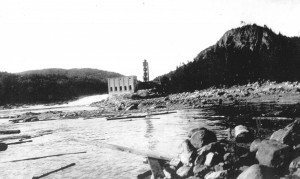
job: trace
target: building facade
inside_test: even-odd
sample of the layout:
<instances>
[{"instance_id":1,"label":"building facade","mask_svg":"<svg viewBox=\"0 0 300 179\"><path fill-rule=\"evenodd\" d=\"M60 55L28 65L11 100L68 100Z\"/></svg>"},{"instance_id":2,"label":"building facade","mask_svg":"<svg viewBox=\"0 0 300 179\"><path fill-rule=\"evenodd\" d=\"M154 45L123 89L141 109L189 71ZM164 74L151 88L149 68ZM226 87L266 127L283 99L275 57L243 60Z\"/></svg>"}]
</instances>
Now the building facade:
<instances>
[{"instance_id":1,"label":"building facade","mask_svg":"<svg viewBox=\"0 0 300 179\"><path fill-rule=\"evenodd\" d=\"M109 94L119 94L132 93L136 91L137 87L137 77L135 76L123 76L125 77L109 78L108 79L108 90Z\"/></svg>"}]
</instances>

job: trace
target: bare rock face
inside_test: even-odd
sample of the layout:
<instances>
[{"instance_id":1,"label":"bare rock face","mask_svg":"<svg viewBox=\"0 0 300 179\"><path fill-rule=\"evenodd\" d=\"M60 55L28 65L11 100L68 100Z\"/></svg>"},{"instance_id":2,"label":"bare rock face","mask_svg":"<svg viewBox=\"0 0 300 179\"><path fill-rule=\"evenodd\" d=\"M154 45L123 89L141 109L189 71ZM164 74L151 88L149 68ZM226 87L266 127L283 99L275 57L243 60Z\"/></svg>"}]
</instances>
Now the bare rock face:
<instances>
[{"instance_id":1,"label":"bare rock face","mask_svg":"<svg viewBox=\"0 0 300 179\"><path fill-rule=\"evenodd\" d=\"M191 136L190 140L192 145L197 149L198 149L204 146L205 145L212 143L217 141L217 137L216 137L215 133L205 128L200 128L194 132Z\"/></svg>"},{"instance_id":2,"label":"bare rock face","mask_svg":"<svg viewBox=\"0 0 300 179\"><path fill-rule=\"evenodd\" d=\"M270 169L266 167L256 164L254 165L253 165L248 168L237 177L237 179L276 179L276 176L275 176L273 171Z\"/></svg>"},{"instance_id":3,"label":"bare rock face","mask_svg":"<svg viewBox=\"0 0 300 179\"><path fill-rule=\"evenodd\" d=\"M286 163L291 154L291 147L290 147L287 145L280 143L276 141L269 140L265 140L263 141L262 141L256 154L256 157L260 165L262 165L273 168L279 168L283 167Z\"/></svg>"},{"instance_id":4,"label":"bare rock face","mask_svg":"<svg viewBox=\"0 0 300 179\"><path fill-rule=\"evenodd\" d=\"M283 144L286 144L292 146L296 145L300 143L300 118L298 118L292 123L288 125L284 128L277 131L276 131L271 135L270 140L275 140Z\"/></svg>"},{"instance_id":5,"label":"bare rock face","mask_svg":"<svg viewBox=\"0 0 300 179\"><path fill-rule=\"evenodd\" d=\"M193 163L197 155L196 150L193 146L189 140L185 140L180 146L180 152L179 156L180 160L184 165L191 166Z\"/></svg>"}]
</instances>

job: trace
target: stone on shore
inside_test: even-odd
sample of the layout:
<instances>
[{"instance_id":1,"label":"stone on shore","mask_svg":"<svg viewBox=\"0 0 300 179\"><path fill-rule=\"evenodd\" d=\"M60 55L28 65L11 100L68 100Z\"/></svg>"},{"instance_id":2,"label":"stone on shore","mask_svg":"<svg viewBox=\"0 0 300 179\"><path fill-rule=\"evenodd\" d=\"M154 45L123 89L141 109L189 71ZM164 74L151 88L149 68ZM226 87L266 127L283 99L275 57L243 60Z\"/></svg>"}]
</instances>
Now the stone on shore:
<instances>
[{"instance_id":1,"label":"stone on shore","mask_svg":"<svg viewBox=\"0 0 300 179\"><path fill-rule=\"evenodd\" d=\"M250 152L257 152L258 149L261 142L261 140L260 139L256 139L251 143L250 148Z\"/></svg>"},{"instance_id":2,"label":"stone on shore","mask_svg":"<svg viewBox=\"0 0 300 179\"><path fill-rule=\"evenodd\" d=\"M207 174L206 174L204 178L207 179L226 179L228 175L228 172L225 170L221 171L211 172Z\"/></svg>"},{"instance_id":3,"label":"stone on shore","mask_svg":"<svg viewBox=\"0 0 300 179\"><path fill-rule=\"evenodd\" d=\"M214 152L223 153L225 152L224 148L225 147L220 144L222 143L217 142L213 142L211 143L206 145L199 149L198 150L198 155L205 155L209 153L210 152Z\"/></svg>"},{"instance_id":4,"label":"stone on shore","mask_svg":"<svg viewBox=\"0 0 300 179\"><path fill-rule=\"evenodd\" d=\"M247 128L248 127L241 125L239 125L235 127L234 130L234 135L236 142L249 142L252 138L252 136L250 132Z\"/></svg>"},{"instance_id":5,"label":"stone on shore","mask_svg":"<svg viewBox=\"0 0 300 179\"><path fill-rule=\"evenodd\" d=\"M180 152L179 156L180 160L183 164L188 166L192 166L193 163L196 157L197 153L196 154L196 150L193 146L189 140L185 140L180 146Z\"/></svg>"},{"instance_id":6,"label":"stone on shore","mask_svg":"<svg viewBox=\"0 0 300 179\"><path fill-rule=\"evenodd\" d=\"M291 148L287 145L280 143L276 141L269 140L266 140L262 141L256 154L256 157L260 165L263 165L268 167L279 168L283 167L286 164L287 160L290 156L291 152Z\"/></svg>"},{"instance_id":7,"label":"stone on shore","mask_svg":"<svg viewBox=\"0 0 300 179\"><path fill-rule=\"evenodd\" d=\"M180 165L181 164L182 166L180 158L172 158L170 162L170 165L176 167L177 169Z\"/></svg>"},{"instance_id":8,"label":"stone on shore","mask_svg":"<svg viewBox=\"0 0 300 179\"><path fill-rule=\"evenodd\" d=\"M215 133L205 128L200 128L194 132L191 136L190 140L192 145L197 149L198 149L204 146L205 145L212 143L217 141L217 137L216 137Z\"/></svg>"},{"instance_id":9,"label":"stone on shore","mask_svg":"<svg viewBox=\"0 0 300 179\"><path fill-rule=\"evenodd\" d=\"M209 170L210 172L210 168L209 167L205 165L198 164L193 167L193 171L194 175L199 176L204 176Z\"/></svg>"},{"instance_id":10,"label":"stone on shore","mask_svg":"<svg viewBox=\"0 0 300 179\"><path fill-rule=\"evenodd\" d=\"M289 166L289 171L292 172L297 171L295 170L300 169L300 156L291 161L291 162Z\"/></svg>"},{"instance_id":11,"label":"stone on shore","mask_svg":"<svg viewBox=\"0 0 300 179\"><path fill-rule=\"evenodd\" d=\"M271 135L270 140L275 140L283 144L286 144L292 146L299 144L300 144L300 118L298 118L292 123L291 123L284 128L277 131L276 131Z\"/></svg>"},{"instance_id":12,"label":"stone on shore","mask_svg":"<svg viewBox=\"0 0 300 179\"><path fill-rule=\"evenodd\" d=\"M192 166L188 166L184 165L185 166L180 167L176 172L177 175L181 177L185 177L189 176L192 172Z\"/></svg>"},{"instance_id":13,"label":"stone on shore","mask_svg":"<svg viewBox=\"0 0 300 179\"><path fill-rule=\"evenodd\" d=\"M264 166L258 165L259 164L254 164L241 173L237 178L238 179L276 179L276 176L275 176L273 171L270 169Z\"/></svg>"},{"instance_id":14,"label":"stone on shore","mask_svg":"<svg viewBox=\"0 0 300 179\"><path fill-rule=\"evenodd\" d=\"M219 158L217 154L212 152L211 152L206 155L206 159L204 165L211 166L212 166L218 163L219 162Z\"/></svg>"}]
</instances>

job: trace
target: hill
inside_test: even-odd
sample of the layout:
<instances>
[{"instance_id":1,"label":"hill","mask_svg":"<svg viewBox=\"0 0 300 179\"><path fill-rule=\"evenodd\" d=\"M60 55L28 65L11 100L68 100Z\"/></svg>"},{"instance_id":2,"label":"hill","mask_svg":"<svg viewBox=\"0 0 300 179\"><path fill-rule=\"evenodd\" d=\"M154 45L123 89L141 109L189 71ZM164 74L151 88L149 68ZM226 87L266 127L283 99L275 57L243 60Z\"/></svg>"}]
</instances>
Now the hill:
<instances>
[{"instance_id":1,"label":"hill","mask_svg":"<svg viewBox=\"0 0 300 179\"><path fill-rule=\"evenodd\" d=\"M100 80L104 82L106 82L107 78L109 78L122 76L124 76L118 73L101 70L88 68L83 68L77 69L79 68L70 69L50 68L49 69L35 70L25 71L18 74L23 75L41 75L45 76L50 75L56 75L65 76L69 78L78 78L95 79Z\"/></svg>"},{"instance_id":2,"label":"hill","mask_svg":"<svg viewBox=\"0 0 300 179\"><path fill-rule=\"evenodd\" d=\"M107 92L107 79L105 78L122 76L121 74L94 69L84 68L86 69L72 69L68 70L62 69L53 69L33 70L15 74L4 72L0 72L0 105L16 103L45 103L69 100L76 97L84 95L99 94Z\"/></svg>"},{"instance_id":3,"label":"hill","mask_svg":"<svg viewBox=\"0 0 300 179\"><path fill-rule=\"evenodd\" d=\"M280 34L276 34L266 26L263 27L255 25L248 25L238 28L232 29L226 32L217 43L200 52L192 61L179 67L175 70L169 73L155 79L156 80L160 79L165 90L170 93L197 90L207 88L213 86L223 86L221 85L231 86L237 84L243 84L251 82L268 80L280 82L285 81L295 81L300 80L300 37L287 37Z\"/></svg>"}]
</instances>

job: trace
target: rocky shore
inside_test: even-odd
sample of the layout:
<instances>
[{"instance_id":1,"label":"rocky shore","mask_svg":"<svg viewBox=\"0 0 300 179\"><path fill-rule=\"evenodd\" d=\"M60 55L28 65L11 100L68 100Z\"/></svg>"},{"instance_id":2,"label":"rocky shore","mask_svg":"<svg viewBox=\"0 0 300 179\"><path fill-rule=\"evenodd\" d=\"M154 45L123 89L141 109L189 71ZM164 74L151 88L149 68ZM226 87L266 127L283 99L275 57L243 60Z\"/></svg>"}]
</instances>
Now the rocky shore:
<instances>
[{"instance_id":1,"label":"rocky shore","mask_svg":"<svg viewBox=\"0 0 300 179\"><path fill-rule=\"evenodd\" d=\"M178 153L178 157L164 163L156 168L151 167L152 173L152 178L170 178L207 179L225 179L229 178L246 179L253 179L300 178L300 117L287 126L274 132L269 139L254 139L254 134L244 126L240 125L235 127L233 131L228 135L228 139L217 140L215 133L205 128L196 128L190 131L187 137L179 147ZM243 145L250 142L251 146Z\"/></svg>"}]
</instances>

